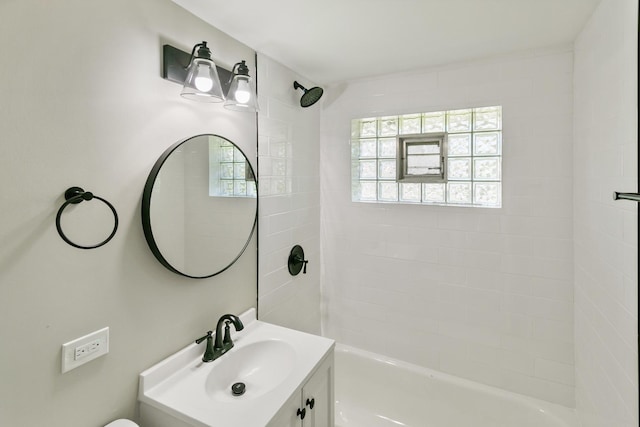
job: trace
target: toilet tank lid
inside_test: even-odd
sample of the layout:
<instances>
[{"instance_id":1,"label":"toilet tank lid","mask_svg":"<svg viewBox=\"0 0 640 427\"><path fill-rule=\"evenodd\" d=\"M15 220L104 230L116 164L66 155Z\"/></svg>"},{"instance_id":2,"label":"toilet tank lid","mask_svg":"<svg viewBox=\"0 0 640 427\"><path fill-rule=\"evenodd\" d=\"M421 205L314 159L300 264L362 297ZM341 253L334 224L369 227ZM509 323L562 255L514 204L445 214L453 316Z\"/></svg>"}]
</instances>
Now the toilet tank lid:
<instances>
[{"instance_id":1,"label":"toilet tank lid","mask_svg":"<svg viewBox=\"0 0 640 427\"><path fill-rule=\"evenodd\" d=\"M137 424L132 421L124 419L118 419L108 424L104 427L139 427Z\"/></svg>"}]
</instances>

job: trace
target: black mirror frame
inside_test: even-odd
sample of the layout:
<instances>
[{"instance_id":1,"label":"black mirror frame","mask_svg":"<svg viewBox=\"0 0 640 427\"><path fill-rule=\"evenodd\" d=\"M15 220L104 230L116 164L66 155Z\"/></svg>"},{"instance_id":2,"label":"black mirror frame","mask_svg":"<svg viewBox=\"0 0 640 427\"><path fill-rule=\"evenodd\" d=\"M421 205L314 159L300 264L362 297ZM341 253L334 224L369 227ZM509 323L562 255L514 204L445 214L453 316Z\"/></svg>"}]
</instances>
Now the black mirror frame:
<instances>
[{"instance_id":1,"label":"black mirror frame","mask_svg":"<svg viewBox=\"0 0 640 427\"><path fill-rule=\"evenodd\" d=\"M166 268L176 274L186 277L196 279L203 279L215 276L227 270L242 256L249 244L257 227L258 215L258 209L257 205L258 197L258 193L257 176L251 164L242 149L225 137L215 134L198 134L184 139L170 146L158 159L151 170L144 186L141 208L142 225L145 237L151 251L158 261ZM170 264L167 259L163 256L155 240L151 224L150 212L152 191L158 175L164 163L173 152L184 143L190 140L201 136L216 137L226 140L233 144L243 155L247 159L247 163L256 182L256 211L253 224L247 240L245 244L238 254L227 266L212 274L204 276L193 276L180 271Z\"/></svg>"}]
</instances>

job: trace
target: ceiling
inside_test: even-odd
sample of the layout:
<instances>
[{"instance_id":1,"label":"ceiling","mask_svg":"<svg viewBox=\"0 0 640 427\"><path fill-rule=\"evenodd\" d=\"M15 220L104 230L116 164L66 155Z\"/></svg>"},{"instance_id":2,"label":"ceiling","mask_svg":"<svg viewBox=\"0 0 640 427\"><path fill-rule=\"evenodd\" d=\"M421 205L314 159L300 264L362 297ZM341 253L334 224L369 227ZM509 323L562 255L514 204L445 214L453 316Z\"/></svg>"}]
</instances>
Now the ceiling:
<instances>
[{"instance_id":1,"label":"ceiling","mask_svg":"<svg viewBox=\"0 0 640 427\"><path fill-rule=\"evenodd\" d=\"M359 78L432 67L452 63L571 43L587 21L600 0L318 0L172 0L212 25L255 50L280 62L317 84L336 83Z\"/></svg>"}]
</instances>

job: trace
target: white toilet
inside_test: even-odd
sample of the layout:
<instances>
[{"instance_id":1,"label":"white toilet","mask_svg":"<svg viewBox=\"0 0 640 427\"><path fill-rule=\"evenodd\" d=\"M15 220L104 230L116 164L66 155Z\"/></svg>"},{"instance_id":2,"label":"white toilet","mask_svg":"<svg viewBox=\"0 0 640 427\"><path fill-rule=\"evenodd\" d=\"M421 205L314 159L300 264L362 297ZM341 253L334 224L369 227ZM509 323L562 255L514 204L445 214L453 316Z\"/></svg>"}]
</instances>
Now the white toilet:
<instances>
[{"instance_id":1,"label":"white toilet","mask_svg":"<svg viewBox=\"0 0 640 427\"><path fill-rule=\"evenodd\" d=\"M139 427L138 424L137 424L132 421L124 419L119 419L114 421L113 421L106 425L105 427Z\"/></svg>"}]
</instances>

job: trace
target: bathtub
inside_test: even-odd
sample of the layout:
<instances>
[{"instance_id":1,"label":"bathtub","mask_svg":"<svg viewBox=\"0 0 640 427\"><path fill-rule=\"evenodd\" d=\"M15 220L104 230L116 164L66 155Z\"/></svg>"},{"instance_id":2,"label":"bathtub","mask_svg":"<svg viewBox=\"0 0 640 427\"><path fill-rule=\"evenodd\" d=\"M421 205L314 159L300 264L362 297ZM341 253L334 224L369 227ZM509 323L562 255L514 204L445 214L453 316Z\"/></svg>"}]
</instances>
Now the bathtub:
<instances>
[{"instance_id":1,"label":"bathtub","mask_svg":"<svg viewBox=\"0 0 640 427\"><path fill-rule=\"evenodd\" d=\"M336 427L571 427L579 427L573 410L568 408L513 393L361 350L338 344L335 351L335 367Z\"/></svg>"}]
</instances>

